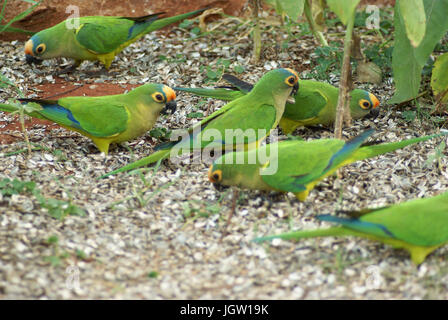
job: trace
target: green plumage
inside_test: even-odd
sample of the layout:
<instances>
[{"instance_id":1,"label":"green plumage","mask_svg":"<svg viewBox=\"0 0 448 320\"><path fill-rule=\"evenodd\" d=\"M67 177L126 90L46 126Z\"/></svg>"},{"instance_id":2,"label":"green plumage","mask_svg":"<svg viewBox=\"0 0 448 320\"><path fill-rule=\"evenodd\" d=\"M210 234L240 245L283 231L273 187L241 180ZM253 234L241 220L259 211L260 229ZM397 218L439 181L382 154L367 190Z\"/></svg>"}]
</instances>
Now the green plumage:
<instances>
[{"instance_id":1,"label":"green plumage","mask_svg":"<svg viewBox=\"0 0 448 320\"><path fill-rule=\"evenodd\" d=\"M166 103L172 100L175 94L171 88L158 84L146 84L135 89L126 94L97 97L68 97L55 100L21 99L24 104L30 103L30 107L25 106L25 114L33 117L52 121L70 130L76 131L92 139L100 151L107 154L110 143L118 143L136 138L151 129L155 123L159 114ZM21 106L12 104L0 104L0 111L17 112ZM159 94L163 101L156 101L154 96Z\"/></svg>"},{"instance_id":2,"label":"green plumage","mask_svg":"<svg viewBox=\"0 0 448 320\"><path fill-rule=\"evenodd\" d=\"M285 109L283 116L279 124L285 134L293 132L296 127L320 124L329 125L334 123L336 115L336 109L338 97L338 89L330 84L309 80L300 80L299 85L300 89L295 96L295 104L287 103ZM186 88L174 87L175 90L187 92L201 96L208 97L230 101L246 94L251 90L252 86L239 79L229 75L224 75L223 78L231 83L235 87L229 88L217 88L213 89L199 88ZM377 98L372 94L360 89L356 89L351 92L350 108L352 118L357 119L364 117L379 105ZM364 106L363 103L369 104Z\"/></svg>"},{"instance_id":3,"label":"green plumage","mask_svg":"<svg viewBox=\"0 0 448 320\"><path fill-rule=\"evenodd\" d=\"M74 59L78 65L85 60L100 60L108 69L116 55L127 46L136 41L148 33L162 28L168 25L200 13L206 9L199 10L167 18L157 19L163 13L158 13L137 18L127 17L94 16L80 17L78 26L73 25L76 20L69 19L49 28L41 31L35 34L25 45L25 53L29 56L41 59L47 59L57 57L65 57ZM43 49L39 48L43 45Z\"/></svg>"},{"instance_id":4,"label":"green plumage","mask_svg":"<svg viewBox=\"0 0 448 320\"><path fill-rule=\"evenodd\" d=\"M258 82L250 93L232 101L191 128L185 130L183 139L170 142L156 147L156 152L148 157L109 173L102 177L130 170L153 163L163 158L189 153L195 150L201 150L206 147L221 152L221 150L233 150L237 148L248 149L256 147L277 125L283 113L286 101L296 86L298 78L296 73L289 69L276 69L265 74ZM286 79L292 78L294 83L287 83Z\"/></svg>"},{"instance_id":5,"label":"green plumage","mask_svg":"<svg viewBox=\"0 0 448 320\"><path fill-rule=\"evenodd\" d=\"M210 169L209 174L210 181L214 183L228 186L233 185L253 189L282 191L295 193L299 200L304 201L310 192L318 182L334 172L338 168L356 161L369 158L407 146L411 144L423 141L447 134L443 133L390 143L386 143L370 146L360 146L372 133L372 129L346 142L336 139L323 139L311 141L287 141L266 145L256 150L229 153L216 160ZM273 174L267 174L271 168L277 168ZM236 162L236 159L243 159L243 161ZM253 159L252 163L248 159Z\"/></svg>"},{"instance_id":6,"label":"green plumage","mask_svg":"<svg viewBox=\"0 0 448 320\"><path fill-rule=\"evenodd\" d=\"M384 208L374 209L370 209L368 214L362 214L360 218L356 219L346 219L328 215L318 216L320 220L338 223L342 226L326 229L322 229L307 231L298 231L255 239L259 242L277 238L296 240L306 238L328 236L358 236L386 243L398 248L406 249L411 255L412 261L417 265L423 262L428 254L448 242L448 191L435 197L423 199L417 199L400 204Z\"/></svg>"}]
</instances>

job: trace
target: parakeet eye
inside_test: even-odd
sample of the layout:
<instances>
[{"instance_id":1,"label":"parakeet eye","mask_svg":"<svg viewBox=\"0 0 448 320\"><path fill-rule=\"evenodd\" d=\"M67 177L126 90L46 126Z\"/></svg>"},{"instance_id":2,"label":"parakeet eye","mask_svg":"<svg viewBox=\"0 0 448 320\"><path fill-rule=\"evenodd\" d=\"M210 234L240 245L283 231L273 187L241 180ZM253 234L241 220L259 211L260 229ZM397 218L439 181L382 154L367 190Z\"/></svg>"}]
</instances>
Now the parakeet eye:
<instances>
[{"instance_id":1,"label":"parakeet eye","mask_svg":"<svg viewBox=\"0 0 448 320\"><path fill-rule=\"evenodd\" d=\"M164 95L158 92L157 92L152 95L153 99L157 102L164 102L165 100L164 96L162 96Z\"/></svg>"},{"instance_id":2,"label":"parakeet eye","mask_svg":"<svg viewBox=\"0 0 448 320\"><path fill-rule=\"evenodd\" d=\"M368 101L369 100L361 99L359 103L360 107L363 109L369 109L371 106L370 102Z\"/></svg>"},{"instance_id":3,"label":"parakeet eye","mask_svg":"<svg viewBox=\"0 0 448 320\"><path fill-rule=\"evenodd\" d=\"M46 48L46 46L43 42L42 44L38 45L36 49L36 53L40 54L44 52Z\"/></svg>"},{"instance_id":4,"label":"parakeet eye","mask_svg":"<svg viewBox=\"0 0 448 320\"><path fill-rule=\"evenodd\" d=\"M209 170L209 175L208 173L209 181L213 183L217 183L221 181L222 179L222 171L219 169L212 172L212 165Z\"/></svg>"},{"instance_id":5,"label":"parakeet eye","mask_svg":"<svg viewBox=\"0 0 448 320\"><path fill-rule=\"evenodd\" d=\"M289 76L285 81L285 83L289 85L289 86L293 86L296 82L297 80L295 76Z\"/></svg>"}]
</instances>

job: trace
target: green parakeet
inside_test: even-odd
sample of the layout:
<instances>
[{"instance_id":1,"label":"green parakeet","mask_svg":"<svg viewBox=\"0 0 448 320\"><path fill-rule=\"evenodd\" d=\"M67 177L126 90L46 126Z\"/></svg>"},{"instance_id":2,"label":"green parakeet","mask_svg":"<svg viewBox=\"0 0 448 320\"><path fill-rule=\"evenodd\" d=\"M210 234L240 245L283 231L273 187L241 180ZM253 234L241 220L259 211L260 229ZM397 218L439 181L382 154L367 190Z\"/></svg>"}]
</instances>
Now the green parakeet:
<instances>
[{"instance_id":1,"label":"green parakeet","mask_svg":"<svg viewBox=\"0 0 448 320\"><path fill-rule=\"evenodd\" d=\"M391 143L385 143L374 145L362 146L362 143L375 131L371 129L346 142L338 139L322 139L311 141L304 141L290 140L266 145L254 150L228 153L219 158L211 165L208 175L209 179L213 184L227 186L235 185L245 188L264 190L271 190L287 192L293 192L300 201L305 201L309 193L319 181L334 173L337 169L356 161L369 158L407 146L411 144L448 134L442 133Z\"/></svg>"},{"instance_id":2,"label":"green parakeet","mask_svg":"<svg viewBox=\"0 0 448 320\"><path fill-rule=\"evenodd\" d=\"M295 104L287 103L285 109L283 116L279 124L285 134L292 133L298 126L306 126L320 124L329 125L335 122L338 94L338 88L326 83L309 80L299 80L300 89L295 96ZM252 89L252 85L241 80L229 74L225 74L222 78L231 83L234 87L220 87L212 89L200 88L188 88L174 87L175 90L187 92L201 96L208 97L230 101L242 96ZM350 108L352 118L357 119L364 117L371 112L375 114L380 103L376 96L364 90L356 89L351 92Z\"/></svg>"},{"instance_id":3,"label":"green parakeet","mask_svg":"<svg viewBox=\"0 0 448 320\"><path fill-rule=\"evenodd\" d=\"M52 121L70 130L76 131L91 139L100 151L107 155L110 143L118 143L131 140L143 134L152 128L165 105L169 108L175 108L175 93L170 87L159 84L145 84L125 94L96 97L67 97L56 100L18 99L24 104L30 104L29 108L24 108L26 114L33 117ZM0 111L15 112L19 111L19 106L12 104L0 104Z\"/></svg>"},{"instance_id":4,"label":"green parakeet","mask_svg":"<svg viewBox=\"0 0 448 320\"><path fill-rule=\"evenodd\" d=\"M160 19L157 18L164 13L158 13L140 17L87 16L78 18L68 19L50 28L41 31L32 36L25 44L25 52L27 60L30 63L40 59L46 59L58 57L63 57L75 59L74 67L79 66L83 60L98 60L105 65L106 69L109 68L116 55L129 45L148 33L197 14L207 9L202 9L191 12L171 17Z\"/></svg>"},{"instance_id":5,"label":"green parakeet","mask_svg":"<svg viewBox=\"0 0 448 320\"><path fill-rule=\"evenodd\" d=\"M130 170L167 158L170 154L174 156L191 153L195 150L212 149L221 151L222 149L231 150L241 147L245 149L250 149L258 146L277 125L284 111L286 101L298 90L298 74L293 70L285 68L272 70L265 74L257 83L251 92L227 104L189 129L185 133L182 139L162 144L156 147L157 151L149 156L107 174L102 177Z\"/></svg>"},{"instance_id":6,"label":"green parakeet","mask_svg":"<svg viewBox=\"0 0 448 320\"><path fill-rule=\"evenodd\" d=\"M316 217L320 220L337 223L341 226L331 228L306 231L298 231L255 239L259 242L277 238L292 240L297 240L305 238L331 236L357 236L382 242L397 248L405 249L410 253L412 261L417 265L421 264L430 253L448 242L448 191L432 198L416 199L388 207L367 210L368 213L362 212L361 218L343 218L330 215L321 215Z\"/></svg>"}]
</instances>

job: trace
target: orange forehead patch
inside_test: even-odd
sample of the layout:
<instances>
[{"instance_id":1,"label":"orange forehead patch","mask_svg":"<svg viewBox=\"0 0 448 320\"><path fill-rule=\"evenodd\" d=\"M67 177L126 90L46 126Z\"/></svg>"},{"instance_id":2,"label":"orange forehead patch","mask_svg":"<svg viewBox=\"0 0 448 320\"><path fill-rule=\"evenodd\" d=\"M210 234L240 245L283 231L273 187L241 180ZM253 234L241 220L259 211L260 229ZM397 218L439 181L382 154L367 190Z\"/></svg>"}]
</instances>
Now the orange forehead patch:
<instances>
[{"instance_id":1,"label":"orange forehead patch","mask_svg":"<svg viewBox=\"0 0 448 320\"><path fill-rule=\"evenodd\" d=\"M163 89L162 89L165 94L167 98L167 102L169 102L176 99L176 95L173 89L167 86L164 86Z\"/></svg>"},{"instance_id":2,"label":"orange forehead patch","mask_svg":"<svg viewBox=\"0 0 448 320\"><path fill-rule=\"evenodd\" d=\"M380 102L376 96L371 93L369 93L369 96L373 104L373 108L375 108L379 106L380 104Z\"/></svg>"}]
</instances>

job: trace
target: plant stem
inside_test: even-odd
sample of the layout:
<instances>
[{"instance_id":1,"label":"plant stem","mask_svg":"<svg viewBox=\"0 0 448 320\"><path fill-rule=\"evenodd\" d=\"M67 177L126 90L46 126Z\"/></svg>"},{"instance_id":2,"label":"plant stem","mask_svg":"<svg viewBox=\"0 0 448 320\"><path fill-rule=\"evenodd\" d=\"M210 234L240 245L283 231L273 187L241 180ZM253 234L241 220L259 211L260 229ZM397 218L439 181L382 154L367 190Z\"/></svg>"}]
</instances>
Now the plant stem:
<instances>
[{"instance_id":1,"label":"plant stem","mask_svg":"<svg viewBox=\"0 0 448 320\"><path fill-rule=\"evenodd\" d=\"M314 20L311 12L310 5L308 0L306 0L304 4L304 12L310 26L312 32L315 38L319 41L322 46L328 46L328 43L325 38L322 32L321 32L317 30L317 26Z\"/></svg>"},{"instance_id":2,"label":"plant stem","mask_svg":"<svg viewBox=\"0 0 448 320\"><path fill-rule=\"evenodd\" d=\"M344 53L340 80L338 101L336 113L335 128L335 138L340 139L342 138L342 128L344 122L350 124L351 118L349 107L348 108L349 95L351 84L351 75L350 60L351 46L352 36L354 25L354 21L355 13L354 11L347 23L346 32L344 43Z\"/></svg>"},{"instance_id":3,"label":"plant stem","mask_svg":"<svg viewBox=\"0 0 448 320\"><path fill-rule=\"evenodd\" d=\"M19 117L20 122L22 131L24 135L25 140L27 147L28 153L28 157L30 157L32 152L31 147L28 136L25 126L24 113L24 109L22 108L20 108Z\"/></svg>"},{"instance_id":4,"label":"plant stem","mask_svg":"<svg viewBox=\"0 0 448 320\"><path fill-rule=\"evenodd\" d=\"M261 50L261 33L259 23L259 9L260 7L259 0L249 0L252 4L253 8L253 19L255 23L255 26L253 30L253 60L256 64L260 60Z\"/></svg>"}]
</instances>

